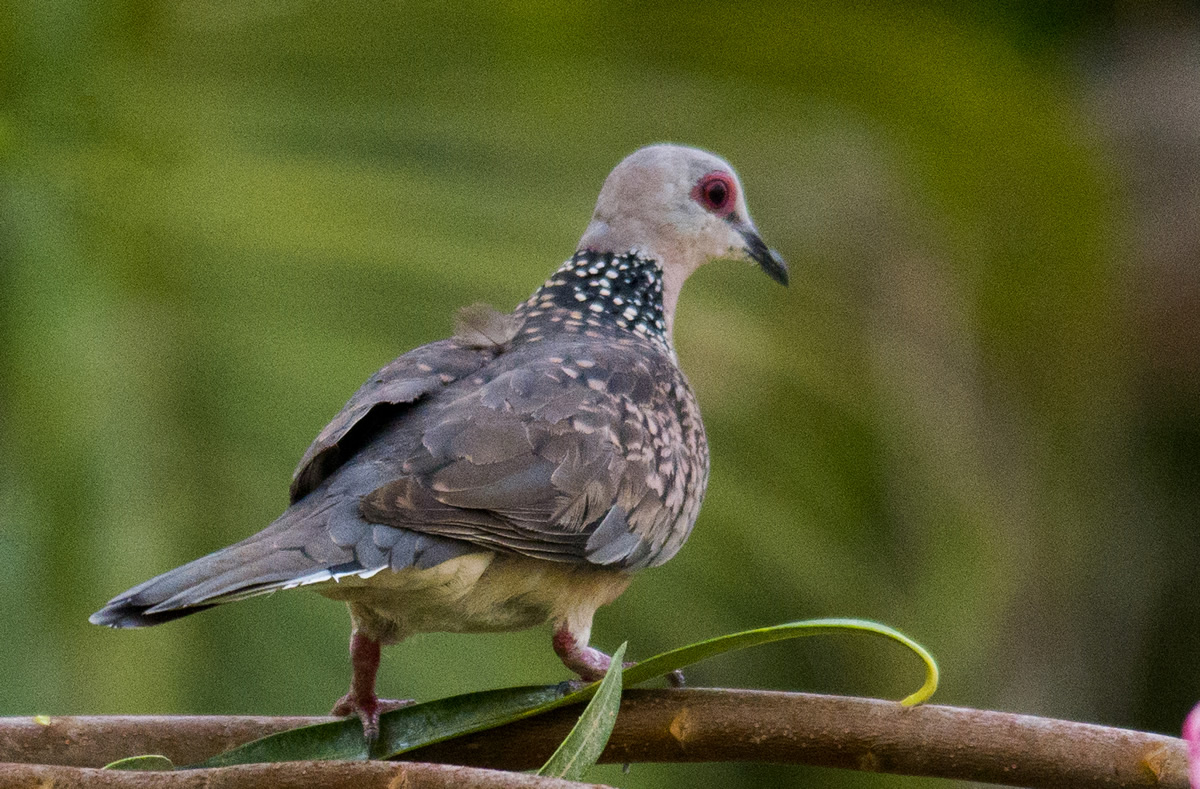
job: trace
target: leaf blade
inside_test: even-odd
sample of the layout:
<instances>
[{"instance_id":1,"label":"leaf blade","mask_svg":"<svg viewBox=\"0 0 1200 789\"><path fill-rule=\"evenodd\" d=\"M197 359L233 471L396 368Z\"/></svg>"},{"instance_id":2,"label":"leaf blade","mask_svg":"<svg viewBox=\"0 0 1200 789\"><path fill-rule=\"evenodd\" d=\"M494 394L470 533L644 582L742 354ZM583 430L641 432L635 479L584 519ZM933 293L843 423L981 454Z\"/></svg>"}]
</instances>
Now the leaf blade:
<instances>
[{"instance_id":1,"label":"leaf blade","mask_svg":"<svg viewBox=\"0 0 1200 789\"><path fill-rule=\"evenodd\" d=\"M571 694L563 685L507 688L460 695L406 707L386 713L380 717L380 736L374 749L369 751L358 719L354 718L302 727L272 734L231 749L190 767L203 768L255 763L320 759L327 760L365 760L369 758L385 758L452 737L504 724L528 715L550 703Z\"/></svg>"},{"instance_id":2,"label":"leaf blade","mask_svg":"<svg viewBox=\"0 0 1200 789\"><path fill-rule=\"evenodd\" d=\"M867 620L842 618L797 621L715 637L651 657L628 669L624 674L625 687L629 687L653 679L711 657L771 642L847 630L881 636L901 644L915 653L924 663L926 670L925 681L919 689L901 700L901 705L910 706L922 703L930 698L937 689L940 673L935 660L923 646L891 627Z\"/></svg>"},{"instance_id":3,"label":"leaf blade","mask_svg":"<svg viewBox=\"0 0 1200 789\"><path fill-rule=\"evenodd\" d=\"M612 655L609 668L595 693L571 731L543 766L538 770L537 775L575 781L581 780L585 771L597 762L609 739L618 715L623 687L623 660L627 645L625 641Z\"/></svg>"}]
</instances>

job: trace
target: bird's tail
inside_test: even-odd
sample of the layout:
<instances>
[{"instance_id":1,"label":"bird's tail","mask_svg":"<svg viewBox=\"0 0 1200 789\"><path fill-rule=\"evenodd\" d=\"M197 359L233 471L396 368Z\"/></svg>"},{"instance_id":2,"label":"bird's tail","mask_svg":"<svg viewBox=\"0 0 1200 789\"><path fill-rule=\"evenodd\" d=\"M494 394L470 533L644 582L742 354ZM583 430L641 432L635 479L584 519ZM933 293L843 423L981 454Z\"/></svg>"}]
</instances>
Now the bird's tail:
<instances>
[{"instance_id":1,"label":"bird's tail","mask_svg":"<svg viewBox=\"0 0 1200 789\"><path fill-rule=\"evenodd\" d=\"M461 554L480 549L454 540L365 522L359 515L358 496L322 495L318 490L284 512L274 523L255 535L151 579L120 594L89 618L90 623L118 628L136 628L160 624L221 604L295 587L334 581L347 576L369 577L385 569L428 568Z\"/></svg>"},{"instance_id":2,"label":"bird's tail","mask_svg":"<svg viewBox=\"0 0 1200 789\"><path fill-rule=\"evenodd\" d=\"M285 512L266 529L242 541L164 573L132 588L114 598L89 618L90 623L118 628L134 628L160 624L224 603L269 593L281 589L333 580L348 574L364 575L387 566L364 568L357 560L352 546L340 546L330 538L328 526L340 516L356 517L356 512L338 513L338 506L312 507L303 503Z\"/></svg>"}]
</instances>

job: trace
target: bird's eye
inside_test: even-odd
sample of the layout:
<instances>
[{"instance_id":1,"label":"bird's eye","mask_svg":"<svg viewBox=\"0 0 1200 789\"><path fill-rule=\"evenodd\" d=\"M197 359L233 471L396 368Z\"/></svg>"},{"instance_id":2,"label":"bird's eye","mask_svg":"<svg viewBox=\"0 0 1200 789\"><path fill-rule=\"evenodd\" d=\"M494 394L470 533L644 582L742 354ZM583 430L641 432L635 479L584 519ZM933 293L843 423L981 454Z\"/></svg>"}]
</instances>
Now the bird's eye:
<instances>
[{"instance_id":1,"label":"bird's eye","mask_svg":"<svg viewBox=\"0 0 1200 789\"><path fill-rule=\"evenodd\" d=\"M728 174L721 172L713 172L700 179L693 190L692 197L709 211L724 216L731 212L736 202L736 185Z\"/></svg>"}]
</instances>

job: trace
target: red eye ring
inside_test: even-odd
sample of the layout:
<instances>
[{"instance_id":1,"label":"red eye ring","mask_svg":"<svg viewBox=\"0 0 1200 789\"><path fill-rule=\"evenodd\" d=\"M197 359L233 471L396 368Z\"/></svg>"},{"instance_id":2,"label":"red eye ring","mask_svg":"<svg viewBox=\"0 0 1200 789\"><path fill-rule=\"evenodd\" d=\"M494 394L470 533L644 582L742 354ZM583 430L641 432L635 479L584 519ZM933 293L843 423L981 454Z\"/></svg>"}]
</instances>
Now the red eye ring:
<instances>
[{"instance_id":1,"label":"red eye ring","mask_svg":"<svg viewBox=\"0 0 1200 789\"><path fill-rule=\"evenodd\" d=\"M737 190L736 183L730 174L720 171L713 171L699 179L692 191L691 197L699 203L707 210L721 216L731 213L737 201Z\"/></svg>"}]
</instances>

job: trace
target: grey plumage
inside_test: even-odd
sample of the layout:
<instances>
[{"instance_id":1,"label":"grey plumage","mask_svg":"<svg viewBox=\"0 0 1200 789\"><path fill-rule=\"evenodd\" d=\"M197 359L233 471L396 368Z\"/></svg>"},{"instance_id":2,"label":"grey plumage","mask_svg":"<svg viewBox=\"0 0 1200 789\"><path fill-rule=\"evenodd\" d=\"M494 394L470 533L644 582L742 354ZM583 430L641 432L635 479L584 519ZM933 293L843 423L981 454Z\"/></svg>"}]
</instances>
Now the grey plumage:
<instances>
[{"instance_id":1,"label":"grey plumage","mask_svg":"<svg viewBox=\"0 0 1200 789\"><path fill-rule=\"evenodd\" d=\"M787 281L782 260L762 243L745 210L736 177L722 160L694 149L656 145L632 155L609 177L579 249L533 296L509 315L478 306L461 311L454 337L412 350L371 376L309 447L292 478L290 507L261 533L143 583L116 597L90 619L116 628L152 625L229 601L303 585L350 604L355 629L373 644L393 642L419 630L506 630L553 618L569 636L559 654L570 667L587 676L603 656L586 646L593 611L625 589L630 572L664 563L682 547L698 515L708 476L708 449L696 399L677 363L671 337L675 301L686 275L711 257L752 257L776 279ZM360 688L358 676L339 709L359 711L369 732L377 714L373 686Z\"/></svg>"}]
</instances>

